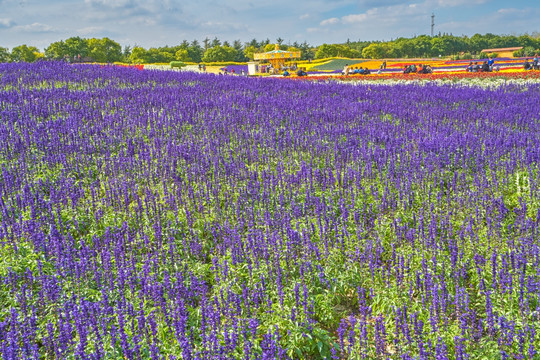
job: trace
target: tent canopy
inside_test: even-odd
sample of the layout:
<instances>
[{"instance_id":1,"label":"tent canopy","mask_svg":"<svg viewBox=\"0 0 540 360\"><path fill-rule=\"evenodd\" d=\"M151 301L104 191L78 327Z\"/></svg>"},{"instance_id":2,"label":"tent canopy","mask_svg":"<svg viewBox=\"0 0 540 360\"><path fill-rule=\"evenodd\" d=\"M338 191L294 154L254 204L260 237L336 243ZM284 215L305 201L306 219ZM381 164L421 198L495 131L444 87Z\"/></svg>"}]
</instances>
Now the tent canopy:
<instances>
[{"instance_id":1,"label":"tent canopy","mask_svg":"<svg viewBox=\"0 0 540 360\"><path fill-rule=\"evenodd\" d=\"M267 60L273 64L278 65L279 68L284 64L285 60L297 59L301 57L301 52L297 51L288 51L280 50L278 44L276 44L275 50L263 53L254 53L254 60Z\"/></svg>"}]
</instances>

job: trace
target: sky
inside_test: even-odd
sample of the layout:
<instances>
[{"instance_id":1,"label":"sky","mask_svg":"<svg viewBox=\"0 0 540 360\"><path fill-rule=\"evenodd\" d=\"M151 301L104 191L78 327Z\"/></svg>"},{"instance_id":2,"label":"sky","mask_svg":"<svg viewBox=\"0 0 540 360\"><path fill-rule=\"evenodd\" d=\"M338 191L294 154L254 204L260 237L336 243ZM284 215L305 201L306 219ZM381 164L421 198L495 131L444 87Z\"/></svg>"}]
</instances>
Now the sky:
<instances>
[{"instance_id":1,"label":"sky","mask_svg":"<svg viewBox=\"0 0 540 360\"><path fill-rule=\"evenodd\" d=\"M233 41L237 39L245 42L254 38L260 41L268 38L273 43L278 37L289 43L306 41L312 45L362 40L387 40L424 34L429 35L431 30L431 14L435 13L435 33L448 33L471 36L476 33L512 34L517 35L540 32L540 0L321 0L276 0L264 1L242 0L197 0L193 1L163 0L0 0L0 46L10 48L23 44L31 45L43 49L52 42L66 39L72 36L103 38L108 37L124 45L150 47L180 44L184 39L190 41L196 39L201 42L206 38Z\"/></svg>"}]
</instances>

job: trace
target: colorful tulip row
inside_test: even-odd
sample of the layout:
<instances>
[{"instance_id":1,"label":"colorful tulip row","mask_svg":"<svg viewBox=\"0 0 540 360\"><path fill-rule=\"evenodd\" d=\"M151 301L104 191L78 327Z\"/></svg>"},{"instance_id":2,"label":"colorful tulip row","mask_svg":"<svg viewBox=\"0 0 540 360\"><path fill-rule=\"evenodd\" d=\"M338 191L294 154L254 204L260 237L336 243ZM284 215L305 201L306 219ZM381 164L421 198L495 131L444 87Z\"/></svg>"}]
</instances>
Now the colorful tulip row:
<instances>
[{"instance_id":1,"label":"colorful tulip row","mask_svg":"<svg viewBox=\"0 0 540 360\"><path fill-rule=\"evenodd\" d=\"M301 80L318 81L338 80L339 81L383 81L388 80L392 81L411 80L425 81L442 80L452 80L456 81L464 79L511 79L527 79L533 81L540 81L540 71L525 71L521 69L510 68L497 72L476 72L454 71L437 72L430 74L414 74L392 73L379 74L338 76L334 75L319 76L308 78L301 78L293 77L293 79Z\"/></svg>"}]
</instances>

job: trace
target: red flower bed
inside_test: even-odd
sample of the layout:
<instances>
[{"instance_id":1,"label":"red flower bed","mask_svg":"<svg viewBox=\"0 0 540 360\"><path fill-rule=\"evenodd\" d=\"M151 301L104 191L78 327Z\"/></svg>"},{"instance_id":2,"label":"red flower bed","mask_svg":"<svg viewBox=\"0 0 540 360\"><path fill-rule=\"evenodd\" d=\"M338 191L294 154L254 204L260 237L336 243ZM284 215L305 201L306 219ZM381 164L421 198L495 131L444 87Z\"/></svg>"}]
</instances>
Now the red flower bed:
<instances>
[{"instance_id":1,"label":"red flower bed","mask_svg":"<svg viewBox=\"0 0 540 360\"><path fill-rule=\"evenodd\" d=\"M144 65L140 64L116 64L116 66L125 67L138 68L136 69L142 70L144 69Z\"/></svg>"}]
</instances>

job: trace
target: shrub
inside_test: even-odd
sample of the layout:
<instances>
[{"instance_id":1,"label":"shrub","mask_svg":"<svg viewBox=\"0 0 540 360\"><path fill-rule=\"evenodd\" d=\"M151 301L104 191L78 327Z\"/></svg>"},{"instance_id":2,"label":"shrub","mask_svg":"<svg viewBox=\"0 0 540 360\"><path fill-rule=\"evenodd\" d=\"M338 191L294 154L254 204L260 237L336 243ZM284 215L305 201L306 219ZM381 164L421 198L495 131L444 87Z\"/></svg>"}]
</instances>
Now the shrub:
<instances>
[{"instance_id":1,"label":"shrub","mask_svg":"<svg viewBox=\"0 0 540 360\"><path fill-rule=\"evenodd\" d=\"M534 56L537 52L538 54L538 50L531 46L528 46L523 49L523 55L526 56Z\"/></svg>"},{"instance_id":2,"label":"shrub","mask_svg":"<svg viewBox=\"0 0 540 360\"><path fill-rule=\"evenodd\" d=\"M513 57L521 57L525 56L524 48L513 52Z\"/></svg>"},{"instance_id":3,"label":"shrub","mask_svg":"<svg viewBox=\"0 0 540 360\"><path fill-rule=\"evenodd\" d=\"M462 53L457 56L457 60L469 60L474 58L470 52L465 52L463 53Z\"/></svg>"},{"instance_id":4,"label":"shrub","mask_svg":"<svg viewBox=\"0 0 540 360\"><path fill-rule=\"evenodd\" d=\"M187 65L184 62L180 61L174 61L170 62L170 64L171 68L181 68Z\"/></svg>"}]
</instances>

